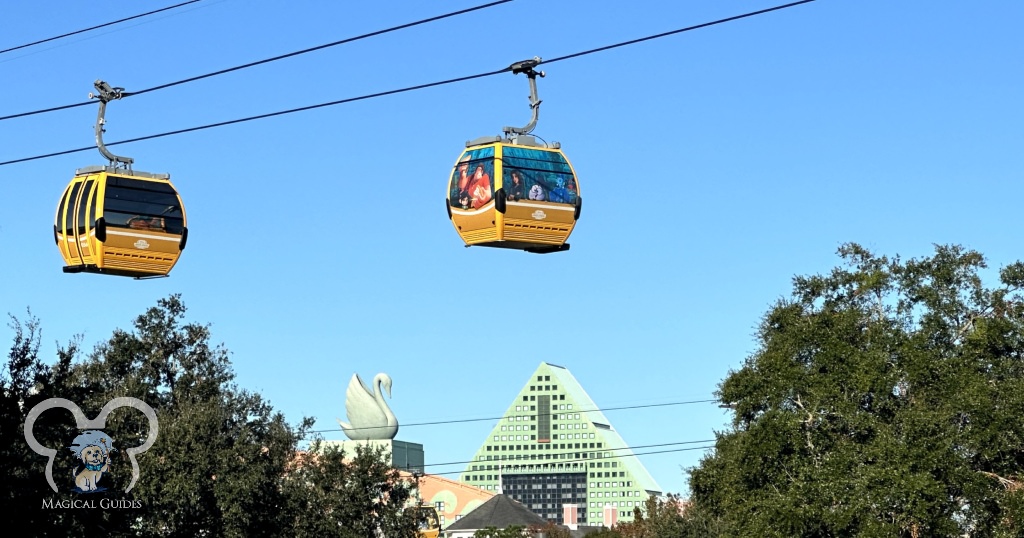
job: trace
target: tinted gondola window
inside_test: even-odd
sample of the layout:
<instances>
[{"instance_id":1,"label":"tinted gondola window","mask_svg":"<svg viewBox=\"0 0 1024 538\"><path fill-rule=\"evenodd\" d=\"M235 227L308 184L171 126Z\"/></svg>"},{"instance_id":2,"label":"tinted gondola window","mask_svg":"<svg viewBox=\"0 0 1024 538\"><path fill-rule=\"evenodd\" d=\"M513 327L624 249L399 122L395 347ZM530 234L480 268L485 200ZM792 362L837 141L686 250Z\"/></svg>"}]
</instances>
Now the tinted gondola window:
<instances>
[{"instance_id":1,"label":"tinted gondola window","mask_svg":"<svg viewBox=\"0 0 1024 538\"><path fill-rule=\"evenodd\" d=\"M86 232L87 203L93 192L96 185L96 180L90 179L85 182L82 193L81 199L78 203L77 217L76 224L79 234L85 234Z\"/></svg>"},{"instance_id":2,"label":"tinted gondola window","mask_svg":"<svg viewBox=\"0 0 1024 538\"><path fill-rule=\"evenodd\" d=\"M108 226L182 234L184 227L184 214L177 195L173 188L168 183L157 181L145 181L121 177L109 176L105 192L103 215Z\"/></svg>"},{"instance_id":3,"label":"tinted gondola window","mask_svg":"<svg viewBox=\"0 0 1024 538\"><path fill-rule=\"evenodd\" d=\"M492 200L494 191L492 178L494 165L493 160L494 150L492 146L467 151L462 156L454 169L449 188L449 202L451 206L463 209L475 209L487 204Z\"/></svg>"},{"instance_id":4,"label":"tinted gondola window","mask_svg":"<svg viewBox=\"0 0 1024 538\"><path fill-rule=\"evenodd\" d=\"M62 196L58 207L55 226L60 233L66 233L64 226L65 218L65 210L68 200L69 190L70 192L73 186L69 186L64 192Z\"/></svg>"},{"instance_id":5,"label":"tinted gondola window","mask_svg":"<svg viewBox=\"0 0 1024 538\"><path fill-rule=\"evenodd\" d=\"M62 225L65 234L70 235L75 233L74 209L82 184L83 183L77 182L72 186L70 193L66 199L66 205L63 206L61 213L64 220Z\"/></svg>"},{"instance_id":6,"label":"tinted gondola window","mask_svg":"<svg viewBox=\"0 0 1024 538\"><path fill-rule=\"evenodd\" d=\"M573 172L563 155L559 152L520 147L504 146L503 151L502 165L503 187L510 200L530 200L569 204L575 204L578 194L578 190Z\"/></svg>"}]
</instances>

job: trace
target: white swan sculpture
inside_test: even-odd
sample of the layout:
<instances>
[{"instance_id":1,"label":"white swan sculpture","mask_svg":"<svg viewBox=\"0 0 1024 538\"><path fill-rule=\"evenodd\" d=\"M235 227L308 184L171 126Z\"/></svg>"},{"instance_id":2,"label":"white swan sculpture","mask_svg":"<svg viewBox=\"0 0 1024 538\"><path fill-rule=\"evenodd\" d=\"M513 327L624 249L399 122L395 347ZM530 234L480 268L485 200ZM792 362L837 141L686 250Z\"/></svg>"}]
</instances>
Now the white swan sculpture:
<instances>
[{"instance_id":1,"label":"white swan sculpture","mask_svg":"<svg viewBox=\"0 0 1024 538\"><path fill-rule=\"evenodd\" d=\"M346 410L349 423L345 423L338 419L339 424L347 437L352 440L380 440L393 439L397 434L399 425L395 416L392 412L383 396L381 388L390 398L391 394L392 380L386 373L379 373L373 378L372 390L364 385L358 374L354 374L348 386L346 393Z\"/></svg>"}]
</instances>

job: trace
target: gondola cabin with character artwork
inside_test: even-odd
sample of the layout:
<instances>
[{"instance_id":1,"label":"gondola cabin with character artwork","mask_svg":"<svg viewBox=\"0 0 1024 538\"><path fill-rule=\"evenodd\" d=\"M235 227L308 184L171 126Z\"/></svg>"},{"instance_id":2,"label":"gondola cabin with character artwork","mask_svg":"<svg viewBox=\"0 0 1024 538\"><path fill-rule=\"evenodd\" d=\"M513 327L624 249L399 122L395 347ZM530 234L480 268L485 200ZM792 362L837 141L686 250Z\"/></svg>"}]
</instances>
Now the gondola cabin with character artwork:
<instances>
[{"instance_id":1,"label":"gondola cabin with character artwork","mask_svg":"<svg viewBox=\"0 0 1024 538\"><path fill-rule=\"evenodd\" d=\"M504 137L484 137L466 143L466 148L455 164L451 174L446 197L446 206L449 217L466 246L482 246L522 250L535 253L559 252L569 249L568 239L581 213L582 201L575 171L561 150L560 143L542 143L529 134L536 125L540 101L537 97L535 77L545 74L532 69L541 62L539 58L513 64L509 69L514 73L525 73L530 78L532 121L524 128L504 127Z\"/></svg>"},{"instance_id":2,"label":"gondola cabin with character artwork","mask_svg":"<svg viewBox=\"0 0 1024 538\"><path fill-rule=\"evenodd\" d=\"M534 137L519 135L515 141L494 137L480 139L467 143L467 148L456 163L451 176L447 201L453 225L467 246L484 246L522 250L540 253L568 250L567 241L579 216L581 198L575 175L571 165L559 148L536 144Z\"/></svg>"}]
</instances>

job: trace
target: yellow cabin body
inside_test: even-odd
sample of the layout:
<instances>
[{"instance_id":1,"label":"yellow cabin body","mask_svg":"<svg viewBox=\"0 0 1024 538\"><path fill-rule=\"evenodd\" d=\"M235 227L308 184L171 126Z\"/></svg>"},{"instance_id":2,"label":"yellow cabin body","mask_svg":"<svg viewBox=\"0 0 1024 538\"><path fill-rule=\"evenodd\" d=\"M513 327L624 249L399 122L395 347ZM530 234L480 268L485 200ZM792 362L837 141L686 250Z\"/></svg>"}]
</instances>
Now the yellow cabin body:
<instances>
[{"instance_id":1,"label":"yellow cabin body","mask_svg":"<svg viewBox=\"0 0 1024 538\"><path fill-rule=\"evenodd\" d=\"M453 225L467 246L483 246L516 249L539 253L555 252L569 249L567 241L580 215L582 201L575 171L557 145L550 147L537 144L531 136L521 136L515 141L494 137L471 141L453 168L446 201Z\"/></svg>"},{"instance_id":2,"label":"yellow cabin body","mask_svg":"<svg viewBox=\"0 0 1024 538\"><path fill-rule=\"evenodd\" d=\"M427 505L421 505L418 509L419 526L418 535L419 538L438 538L440 534L440 519L437 511L435 507Z\"/></svg>"},{"instance_id":3,"label":"yellow cabin body","mask_svg":"<svg viewBox=\"0 0 1024 538\"><path fill-rule=\"evenodd\" d=\"M64 273L86 272L140 278L166 276L177 262L187 240L187 230L184 208L180 197L167 176L110 167L95 166L78 170L59 201L54 228L54 237L65 263Z\"/></svg>"}]
</instances>

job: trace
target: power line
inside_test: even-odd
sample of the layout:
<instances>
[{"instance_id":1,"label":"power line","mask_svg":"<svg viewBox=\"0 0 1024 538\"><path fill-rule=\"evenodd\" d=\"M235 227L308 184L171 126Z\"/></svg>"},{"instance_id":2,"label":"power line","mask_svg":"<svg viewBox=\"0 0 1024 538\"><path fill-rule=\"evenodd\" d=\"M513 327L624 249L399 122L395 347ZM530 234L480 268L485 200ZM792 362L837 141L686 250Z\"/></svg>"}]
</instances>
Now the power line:
<instances>
[{"instance_id":1,"label":"power line","mask_svg":"<svg viewBox=\"0 0 1024 538\"><path fill-rule=\"evenodd\" d=\"M476 11L507 3L515 0L497 0L490 3L456 11L356 36L309 48L208 73L132 92L122 92L122 98L143 94L228 73L296 56L401 30ZM0 116L0 121L90 105L93 101L82 102L4 116Z\"/></svg>"},{"instance_id":2,"label":"power line","mask_svg":"<svg viewBox=\"0 0 1024 538\"><path fill-rule=\"evenodd\" d=\"M510 66L499 70L386 91L324 103L215 123L114 142L104 143L109 146L147 140L262 119L364 100L422 89L487 77L511 71ZM550 63L578 57L685 32L708 27L813 2L817 0L802 0L800 1L696 25L585 51L575 53L555 58L541 63ZM2 166L91 150L94 146L86 147L0 162ZM0 121L10 117L0 117Z\"/></svg>"},{"instance_id":3,"label":"power line","mask_svg":"<svg viewBox=\"0 0 1024 538\"><path fill-rule=\"evenodd\" d=\"M596 53L677 34L747 18L804 4L816 1L817 0L802 0L794 2L713 21L683 28L649 36L571 54L547 60L541 62L547 64Z\"/></svg>"},{"instance_id":4,"label":"power line","mask_svg":"<svg viewBox=\"0 0 1024 538\"><path fill-rule=\"evenodd\" d=\"M503 467L510 467L514 465L536 465L538 461L542 464L547 463L571 463L585 461L597 461L593 456L573 459L531 460L475 460L428 464L424 464L424 467L436 467L454 465L462 465L474 463L481 463L485 465L493 465L497 464ZM594 454L607 452L648 448L706 443L714 443L715 439L701 440L643 445L628 447L593 449L582 449L568 450L568 452L542 452L546 454L550 453L555 454Z\"/></svg>"},{"instance_id":5,"label":"power line","mask_svg":"<svg viewBox=\"0 0 1024 538\"><path fill-rule=\"evenodd\" d=\"M664 403L658 404L650 404L592 409L588 410L582 409L573 410L574 413L588 413L621 410L648 408L706 403L717 402L717 399L707 399L703 400L696 400ZM450 424L500 420L507 418L515 415L504 415L497 417L492 417L435 421L414 423L401 425L403 427L421 426ZM334 429L312 430L308 433L321 433L343 431L341 428L332 428ZM352 430L371 429L379 429L379 427L364 427L360 428L351 428Z\"/></svg>"},{"instance_id":6,"label":"power line","mask_svg":"<svg viewBox=\"0 0 1024 538\"><path fill-rule=\"evenodd\" d=\"M655 454L683 452L684 451L701 450L714 449L715 445L709 445L705 446L691 447L654 451L635 453L628 455L622 455L618 457L634 457ZM428 474L441 476L446 475L457 475L464 474L466 470L448 471ZM597 460L587 459L585 460L550 460L553 463L567 463L589 461L599 461ZM538 460L530 460L533 461L540 461ZM544 460L546 463L548 460ZM537 463L532 464L537 465Z\"/></svg>"},{"instance_id":7,"label":"power line","mask_svg":"<svg viewBox=\"0 0 1024 538\"><path fill-rule=\"evenodd\" d=\"M86 28L66 33L56 36L9 48L0 50L0 54L14 51L45 43L67 37L114 25L136 19L159 13L202 1L200 0L189 0L184 2L162 8L144 13L128 17Z\"/></svg>"}]
</instances>

